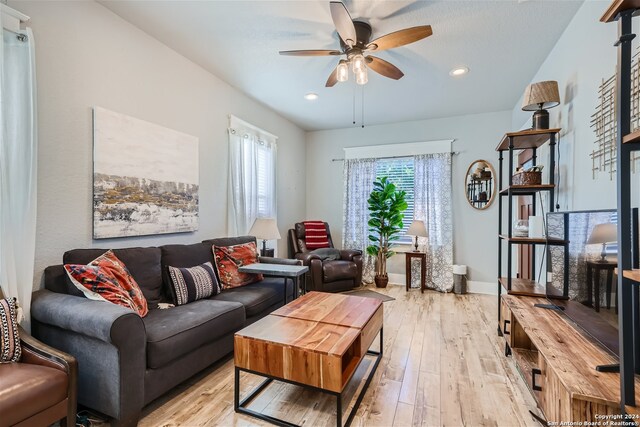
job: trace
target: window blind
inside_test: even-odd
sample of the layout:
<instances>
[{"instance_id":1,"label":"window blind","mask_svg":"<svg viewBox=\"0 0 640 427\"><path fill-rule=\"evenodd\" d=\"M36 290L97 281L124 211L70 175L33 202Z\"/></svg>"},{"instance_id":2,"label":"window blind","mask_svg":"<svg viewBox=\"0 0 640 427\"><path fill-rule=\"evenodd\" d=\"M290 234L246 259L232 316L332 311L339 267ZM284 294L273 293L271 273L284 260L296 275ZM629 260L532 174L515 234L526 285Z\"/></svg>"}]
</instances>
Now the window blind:
<instances>
[{"instance_id":1,"label":"window blind","mask_svg":"<svg viewBox=\"0 0 640 427\"><path fill-rule=\"evenodd\" d=\"M403 227L399 242L407 243L411 243L411 237L405 234L414 218L414 161L412 157L401 158L381 159L376 162L376 178L386 177L396 186L398 190L407 192L405 198L408 205L408 209L404 212Z\"/></svg>"},{"instance_id":2,"label":"window blind","mask_svg":"<svg viewBox=\"0 0 640 427\"><path fill-rule=\"evenodd\" d=\"M257 176L257 217L271 217L276 213L271 211L273 203L272 198L274 196L272 188L274 171L273 170L273 166L272 151L264 145L259 145L257 149L257 166L256 170Z\"/></svg>"}]
</instances>

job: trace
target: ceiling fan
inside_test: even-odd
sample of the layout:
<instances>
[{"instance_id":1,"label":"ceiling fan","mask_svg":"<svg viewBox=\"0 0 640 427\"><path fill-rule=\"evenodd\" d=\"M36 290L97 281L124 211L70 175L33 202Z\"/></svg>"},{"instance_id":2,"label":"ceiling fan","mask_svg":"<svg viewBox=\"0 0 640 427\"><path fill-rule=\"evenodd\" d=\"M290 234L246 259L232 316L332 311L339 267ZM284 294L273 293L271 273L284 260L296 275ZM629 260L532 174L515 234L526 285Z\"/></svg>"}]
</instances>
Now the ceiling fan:
<instances>
[{"instance_id":1,"label":"ceiling fan","mask_svg":"<svg viewBox=\"0 0 640 427\"><path fill-rule=\"evenodd\" d=\"M339 56L346 55L346 59L341 59L336 67L327 80L325 87L332 87L338 82L343 82L348 79L349 71L349 65L351 65L358 84L366 84L368 80L367 73L367 67L386 77L397 80L403 77L404 73L394 65L383 59L370 55L364 56L366 53L390 49L406 45L425 38L432 35L432 27L428 25L411 27L382 36L371 41L372 28L368 23L361 21L353 21L348 11L343 3L338 1L330 1L330 8L332 19L340 38L340 50L300 50L280 51L280 55L301 56Z\"/></svg>"}]
</instances>

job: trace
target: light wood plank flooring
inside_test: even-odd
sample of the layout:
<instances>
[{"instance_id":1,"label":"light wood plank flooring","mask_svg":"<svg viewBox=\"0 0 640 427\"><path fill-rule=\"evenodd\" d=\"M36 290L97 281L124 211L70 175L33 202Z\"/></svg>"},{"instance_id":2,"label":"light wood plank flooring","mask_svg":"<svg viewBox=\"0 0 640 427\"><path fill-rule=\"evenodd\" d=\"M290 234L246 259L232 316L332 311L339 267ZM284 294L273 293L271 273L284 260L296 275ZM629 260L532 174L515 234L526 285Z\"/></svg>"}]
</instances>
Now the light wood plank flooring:
<instances>
[{"instance_id":1,"label":"light wood plank flooring","mask_svg":"<svg viewBox=\"0 0 640 427\"><path fill-rule=\"evenodd\" d=\"M403 286L390 285L386 290L377 290L392 296L397 300L384 303L384 356L353 422L353 426L536 426L535 422L529 413L529 409L537 411L535 404L523 381L515 369L511 358L504 358L504 342L496 334L497 298L493 296L441 294L431 291L421 294L418 289L406 293ZM140 426L247 426L268 424L253 418L233 412L233 360L227 359L184 383L146 408ZM252 402L250 408L308 426L335 425L335 398L282 383L274 383ZM245 374L241 379L243 394L260 383L261 377ZM363 362L355 377L364 378L372 362ZM352 384L348 394L353 395L360 388Z\"/></svg>"}]
</instances>

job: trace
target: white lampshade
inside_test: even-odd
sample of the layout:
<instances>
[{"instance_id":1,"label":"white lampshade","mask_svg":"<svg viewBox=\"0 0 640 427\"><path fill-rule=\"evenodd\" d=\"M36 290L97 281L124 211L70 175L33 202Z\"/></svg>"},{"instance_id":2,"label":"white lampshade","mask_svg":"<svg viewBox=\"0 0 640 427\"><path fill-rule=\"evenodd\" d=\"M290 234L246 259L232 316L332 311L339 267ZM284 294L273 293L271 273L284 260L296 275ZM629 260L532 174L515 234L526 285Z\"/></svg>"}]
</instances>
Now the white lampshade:
<instances>
[{"instance_id":1,"label":"white lampshade","mask_svg":"<svg viewBox=\"0 0 640 427\"><path fill-rule=\"evenodd\" d=\"M594 227L588 240L586 244L604 244L608 243L617 242L617 229L616 224L608 223L604 223L602 224L598 224Z\"/></svg>"},{"instance_id":2,"label":"white lampshade","mask_svg":"<svg viewBox=\"0 0 640 427\"><path fill-rule=\"evenodd\" d=\"M420 220L414 220L411 224L409 228L406 233L408 235L422 237L428 237L428 233L424 222Z\"/></svg>"},{"instance_id":3,"label":"white lampshade","mask_svg":"<svg viewBox=\"0 0 640 427\"><path fill-rule=\"evenodd\" d=\"M276 240L281 238L277 225L275 218L257 218L249 231L249 235L255 236L257 238L265 240Z\"/></svg>"}]
</instances>

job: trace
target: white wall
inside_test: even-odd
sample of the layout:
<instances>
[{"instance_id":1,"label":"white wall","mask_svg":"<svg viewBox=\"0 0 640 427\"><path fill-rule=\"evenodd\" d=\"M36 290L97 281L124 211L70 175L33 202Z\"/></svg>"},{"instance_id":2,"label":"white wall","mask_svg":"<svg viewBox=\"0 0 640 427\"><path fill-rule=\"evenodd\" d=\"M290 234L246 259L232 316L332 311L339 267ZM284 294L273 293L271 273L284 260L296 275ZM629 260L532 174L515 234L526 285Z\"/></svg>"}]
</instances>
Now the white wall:
<instances>
[{"instance_id":1,"label":"white wall","mask_svg":"<svg viewBox=\"0 0 640 427\"><path fill-rule=\"evenodd\" d=\"M117 16L99 4L92 2L51 2L9 1L10 6L30 16L36 41L39 120L38 223L36 253L36 286L40 284L43 267L61 262L63 252L73 248L97 247L110 248L198 242L206 238L224 236L226 232L227 164L228 160L227 115L231 113L278 136L278 194L279 226L283 237L288 226L305 216L305 134L300 128L230 86ZM92 237L92 106L99 106L196 136L200 139L200 227L196 233L94 241ZM286 242L283 238L279 243L279 251L286 254Z\"/></svg>"},{"instance_id":2,"label":"white wall","mask_svg":"<svg viewBox=\"0 0 640 427\"><path fill-rule=\"evenodd\" d=\"M343 162L332 162L332 158L344 158L343 148L348 147L436 140L455 139L453 150L460 153L453 157L453 191L454 263L469 265L468 278L475 281L495 282L497 275L497 201L489 209L481 211L471 208L465 199L464 176L470 163L478 159L486 159L496 168L498 156L495 148L503 134L511 128L511 112L501 112L373 126L310 132L307 133L307 218L324 220L330 223L336 244L342 240ZM390 261L390 273L400 274L404 272L404 255Z\"/></svg>"},{"instance_id":3,"label":"white wall","mask_svg":"<svg viewBox=\"0 0 640 427\"><path fill-rule=\"evenodd\" d=\"M616 208L615 173L612 181L608 173L598 173L594 180L592 173L592 162L590 155L594 147L595 134L590 125L592 116L598 103L598 89L603 79L608 79L616 70L617 50L613 45L617 38L617 23L604 24L598 21L610 1L587 1L580 8L551 52L531 81L558 80L561 98L561 105L549 110L551 127L562 127L560 146L561 153L560 164L560 195L559 202L561 210L582 210ZM512 115L512 128L530 127L531 113L521 111L521 99L514 107ZM541 162L547 164L548 151L541 151Z\"/></svg>"}]
</instances>

